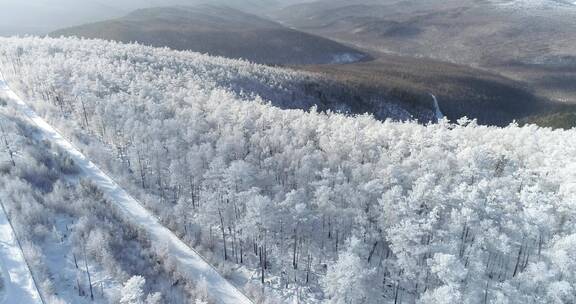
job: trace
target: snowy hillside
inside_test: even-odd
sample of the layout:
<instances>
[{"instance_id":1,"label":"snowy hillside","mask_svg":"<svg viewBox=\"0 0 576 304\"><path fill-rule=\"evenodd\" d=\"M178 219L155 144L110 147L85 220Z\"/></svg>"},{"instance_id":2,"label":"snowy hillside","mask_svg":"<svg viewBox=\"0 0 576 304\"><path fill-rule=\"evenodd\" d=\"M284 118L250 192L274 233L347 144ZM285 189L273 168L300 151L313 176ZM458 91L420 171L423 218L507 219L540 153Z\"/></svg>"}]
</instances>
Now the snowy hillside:
<instances>
[{"instance_id":1,"label":"snowy hillside","mask_svg":"<svg viewBox=\"0 0 576 304\"><path fill-rule=\"evenodd\" d=\"M576 282L576 211L576 130L562 131L512 125L505 128L482 127L464 119L454 125L446 122L430 125L378 121L371 117L279 109L246 92L266 91L270 99L286 97L296 86L285 86L302 75L247 63L163 50L93 41L28 39L0 39L0 67L9 84L43 116L157 216L184 242L205 255L218 270L258 303L354 303L574 303ZM27 187L44 183L26 181L29 175L22 174L18 182ZM76 224L88 235L100 225ZM52 212L73 209L72 217L87 213L64 205ZM86 190L72 188L71 198L82 198ZM3 169L0 176L8 181L14 169ZM169 277L174 274L159 266L158 276ZM10 167L8 153L0 150L6 167ZM121 256L115 262L119 264L134 262ZM177 285L175 293L188 291L187 286ZM190 285L205 286L201 277ZM48 212L42 219L59 218ZM47 205L61 206L57 200ZM167 303L179 303L176 297Z\"/></svg>"},{"instance_id":2,"label":"snowy hillside","mask_svg":"<svg viewBox=\"0 0 576 304\"><path fill-rule=\"evenodd\" d=\"M562 19L572 16L576 13L576 1L568 0L497 0L495 1L491 1L492 6L489 8L506 13L513 14L519 16L524 16L533 20L536 18L550 19L555 17ZM572 26L575 23L571 22Z\"/></svg>"},{"instance_id":3,"label":"snowy hillside","mask_svg":"<svg viewBox=\"0 0 576 304\"><path fill-rule=\"evenodd\" d=\"M488 1L492 4L517 8L534 9L553 9L572 8L576 7L576 2L568 0L497 0L493 1Z\"/></svg>"},{"instance_id":4,"label":"snowy hillside","mask_svg":"<svg viewBox=\"0 0 576 304\"><path fill-rule=\"evenodd\" d=\"M232 8L213 5L159 7L137 10L121 18L67 28L50 33L51 37L71 36L109 40L124 42L139 42L140 44L158 47L167 47L174 50L184 50L231 58L245 59L253 62L271 65L301 65L357 62L370 58L368 55L349 47L327 39L291 29L270 20Z\"/></svg>"},{"instance_id":5,"label":"snowy hillside","mask_svg":"<svg viewBox=\"0 0 576 304\"><path fill-rule=\"evenodd\" d=\"M108 78L106 74L112 71L99 72L101 65L120 65L133 64L130 77L144 82L153 75L160 74L167 80L166 88L155 88L148 82L150 91L172 88L175 92L184 87L198 88L208 92L214 88L222 88L239 96L253 98L258 96L278 107L292 109L308 109L315 107L322 112L328 110L347 113L373 113L379 119L383 120L389 118L399 120L417 119L427 122L435 118L429 105L411 105L395 100L389 100L383 95L368 95L363 97L360 92L355 91L341 84L330 81L317 74L308 73L254 64L239 60L234 60L221 57L209 57L198 53L182 52L139 46L86 40L66 39L47 39L29 38L22 40L22 47L26 47L37 56L36 61L41 58L54 64L59 65L59 69L71 70L86 61L86 51L93 54L89 75L97 79L91 79L100 85L107 85L100 81ZM124 87L130 79L116 79L114 86ZM51 82L60 80L51 78ZM167 81L173 77L174 82Z\"/></svg>"}]
</instances>

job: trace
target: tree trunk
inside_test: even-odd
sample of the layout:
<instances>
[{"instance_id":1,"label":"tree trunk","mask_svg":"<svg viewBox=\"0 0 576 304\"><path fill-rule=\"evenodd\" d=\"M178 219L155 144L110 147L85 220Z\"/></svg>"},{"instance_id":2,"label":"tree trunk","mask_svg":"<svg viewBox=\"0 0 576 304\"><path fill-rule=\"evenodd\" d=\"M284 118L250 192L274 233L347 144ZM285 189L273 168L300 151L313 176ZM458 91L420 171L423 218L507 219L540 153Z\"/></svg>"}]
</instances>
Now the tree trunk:
<instances>
[{"instance_id":1,"label":"tree trunk","mask_svg":"<svg viewBox=\"0 0 576 304\"><path fill-rule=\"evenodd\" d=\"M490 278L487 278L486 285L485 284L484 298L483 303L486 304L487 304L488 299L489 287Z\"/></svg>"},{"instance_id":2,"label":"tree trunk","mask_svg":"<svg viewBox=\"0 0 576 304\"><path fill-rule=\"evenodd\" d=\"M141 183L142 189L146 189L145 178L145 174L144 167L142 162L142 158L139 147L136 152L137 152L137 156L139 168L140 173Z\"/></svg>"},{"instance_id":3,"label":"tree trunk","mask_svg":"<svg viewBox=\"0 0 576 304\"><path fill-rule=\"evenodd\" d=\"M228 258L227 254L226 237L224 224L223 219L223 217L220 209L218 209L221 225L221 229L223 241L224 259L227 260Z\"/></svg>"},{"instance_id":4,"label":"tree trunk","mask_svg":"<svg viewBox=\"0 0 576 304\"><path fill-rule=\"evenodd\" d=\"M306 282L307 285L309 282L311 269L312 259L310 254L308 254L307 265Z\"/></svg>"},{"instance_id":5,"label":"tree trunk","mask_svg":"<svg viewBox=\"0 0 576 304\"><path fill-rule=\"evenodd\" d=\"M79 98L80 100L83 112L83 115L87 130L88 129L90 129L89 126L88 118L86 110L85 105L83 98Z\"/></svg>"},{"instance_id":6,"label":"tree trunk","mask_svg":"<svg viewBox=\"0 0 576 304\"><path fill-rule=\"evenodd\" d=\"M74 253L73 252L73 257L76 269L80 268L78 266L77 259Z\"/></svg>"},{"instance_id":7,"label":"tree trunk","mask_svg":"<svg viewBox=\"0 0 576 304\"><path fill-rule=\"evenodd\" d=\"M294 237L293 254L293 268L296 269L298 268L297 261L297 245L298 241L297 230L295 227L294 232Z\"/></svg>"},{"instance_id":8,"label":"tree trunk","mask_svg":"<svg viewBox=\"0 0 576 304\"><path fill-rule=\"evenodd\" d=\"M374 253L377 247L378 243L378 241L376 241L373 246L369 254L367 262L370 263Z\"/></svg>"},{"instance_id":9,"label":"tree trunk","mask_svg":"<svg viewBox=\"0 0 576 304\"><path fill-rule=\"evenodd\" d=\"M400 284L398 281L396 284L394 299L394 304L398 304L399 298L399 294Z\"/></svg>"},{"instance_id":10,"label":"tree trunk","mask_svg":"<svg viewBox=\"0 0 576 304\"><path fill-rule=\"evenodd\" d=\"M512 277L514 277L518 274L520 267L521 257L523 254L524 246L522 243L518 253L515 265L514 271Z\"/></svg>"},{"instance_id":11,"label":"tree trunk","mask_svg":"<svg viewBox=\"0 0 576 304\"><path fill-rule=\"evenodd\" d=\"M14 154L8 141L7 135L3 125L4 124L0 122L0 128L2 132L4 143L7 149L11 162L12 166L15 167L16 165L14 158Z\"/></svg>"},{"instance_id":12,"label":"tree trunk","mask_svg":"<svg viewBox=\"0 0 576 304\"><path fill-rule=\"evenodd\" d=\"M264 257L263 248L261 245L260 250L260 257L261 275L261 283L264 284L265 282L265 268L264 263L265 265Z\"/></svg>"},{"instance_id":13,"label":"tree trunk","mask_svg":"<svg viewBox=\"0 0 576 304\"><path fill-rule=\"evenodd\" d=\"M91 300L94 300L93 289L92 290L91 277L90 272L88 267L87 258L85 247L83 247L84 257L85 264L85 268L87 275L89 286L90 292L90 296Z\"/></svg>"}]
</instances>

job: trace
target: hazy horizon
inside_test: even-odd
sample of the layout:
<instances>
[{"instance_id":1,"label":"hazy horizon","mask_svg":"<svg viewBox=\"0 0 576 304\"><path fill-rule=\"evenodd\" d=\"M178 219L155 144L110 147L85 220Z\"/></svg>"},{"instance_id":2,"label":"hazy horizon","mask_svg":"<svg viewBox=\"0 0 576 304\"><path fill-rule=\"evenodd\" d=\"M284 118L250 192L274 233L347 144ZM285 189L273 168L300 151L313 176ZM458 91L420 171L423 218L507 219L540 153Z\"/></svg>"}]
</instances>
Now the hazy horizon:
<instances>
[{"instance_id":1,"label":"hazy horizon","mask_svg":"<svg viewBox=\"0 0 576 304\"><path fill-rule=\"evenodd\" d=\"M30 1L12 0L4 0L0 12L0 36L23 35L44 35L61 28L73 26L120 17L140 8L181 5L220 4L242 9L248 12L255 12L300 2L306 2L306 0L243 0L239 1L229 0L140 0L88 0L84 1L66 0L34 0Z\"/></svg>"}]
</instances>

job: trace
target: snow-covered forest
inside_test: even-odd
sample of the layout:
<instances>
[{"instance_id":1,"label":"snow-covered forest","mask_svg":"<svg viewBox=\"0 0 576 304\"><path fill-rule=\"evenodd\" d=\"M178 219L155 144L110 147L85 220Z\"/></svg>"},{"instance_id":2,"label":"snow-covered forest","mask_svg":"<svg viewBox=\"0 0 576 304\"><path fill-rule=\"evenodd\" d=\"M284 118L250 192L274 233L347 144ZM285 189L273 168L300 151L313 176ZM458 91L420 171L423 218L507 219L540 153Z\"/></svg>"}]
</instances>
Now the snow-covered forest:
<instances>
[{"instance_id":1,"label":"snow-covered forest","mask_svg":"<svg viewBox=\"0 0 576 304\"><path fill-rule=\"evenodd\" d=\"M152 246L145 231L136 227L122 218L112 204L104 198L97 187L79 174L78 169L65 152L44 139L26 117L11 109L2 101L0 108L0 126L3 149L0 158L0 199L10 218L36 282L44 303L139 303L146 304L171 303L187 303L197 299L201 301L206 299L206 290L195 282L184 280L165 257L163 249ZM7 299L10 304L15 299Z\"/></svg>"},{"instance_id":2,"label":"snow-covered forest","mask_svg":"<svg viewBox=\"0 0 576 304\"><path fill-rule=\"evenodd\" d=\"M555 131L532 126L486 127L462 118L456 125L446 122L424 125L413 122L380 121L368 115L348 116L331 112L286 110L316 103L300 84L310 81L310 75L204 55L105 42L68 39L2 38L0 42L0 69L9 84L42 115L151 210L184 241L201 252L224 274L257 302L274 303L298 299L304 303L570 303L576 302L576 131ZM8 144L3 147L1 180L2 198L7 197L20 234L29 241L36 273L50 283L49 250L62 250L78 259L78 268L64 274L86 294L85 268L115 279L103 282L117 290L133 275L145 277L147 294L163 291L175 275L161 260L158 252L146 245L146 233L132 229L112 212L89 181L67 183L75 168L66 161L66 156L33 139L32 131L7 113ZM195 298L197 282L170 285L167 304ZM47 283L41 289L47 296L59 289Z\"/></svg>"}]
</instances>

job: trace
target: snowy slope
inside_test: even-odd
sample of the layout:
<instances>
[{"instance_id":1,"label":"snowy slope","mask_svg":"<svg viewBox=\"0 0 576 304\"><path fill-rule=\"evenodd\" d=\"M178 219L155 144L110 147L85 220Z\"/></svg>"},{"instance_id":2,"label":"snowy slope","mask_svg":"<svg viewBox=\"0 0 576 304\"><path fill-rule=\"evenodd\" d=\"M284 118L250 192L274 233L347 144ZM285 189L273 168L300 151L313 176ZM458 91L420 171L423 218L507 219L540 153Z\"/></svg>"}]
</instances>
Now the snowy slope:
<instances>
[{"instance_id":1,"label":"snowy slope","mask_svg":"<svg viewBox=\"0 0 576 304\"><path fill-rule=\"evenodd\" d=\"M497 1L491 1L493 4L498 5L522 8L528 8L543 9L550 8L569 7L573 7L576 5L576 1L564 0L519 0L505 1L499 0Z\"/></svg>"},{"instance_id":2,"label":"snowy slope","mask_svg":"<svg viewBox=\"0 0 576 304\"><path fill-rule=\"evenodd\" d=\"M220 304L234 304L251 303L251 300L224 278L194 250L189 247L168 229L160 224L158 220L137 201L119 186L107 175L81 153L56 130L40 117L2 81L3 77L0 73L0 89L5 97L34 123L42 133L45 139L50 141L69 152L70 156L87 177L102 190L110 201L114 202L127 219L135 223L150 234L151 242L157 246L164 246L172 258L179 263L179 270L191 279L196 281L205 280L211 297ZM18 301L13 303L27 303Z\"/></svg>"},{"instance_id":3,"label":"snowy slope","mask_svg":"<svg viewBox=\"0 0 576 304\"><path fill-rule=\"evenodd\" d=\"M568 0L497 0L491 2L493 9L515 14L518 16L535 17L542 17L549 18L555 16L562 18L566 17L569 14L573 14L576 10L576 1Z\"/></svg>"},{"instance_id":4,"label":"snowy slope","mask_svg":"<svg viewBox=\"0 0 576 304\"><path fill-rule=\"evenodd\" d=\"M0 277L2 281L3 288L0 292L0 304L26 304L43 303L33 281L32 276L28 268L4 210L0 207Z\"/></svg>"}]
</instances>

